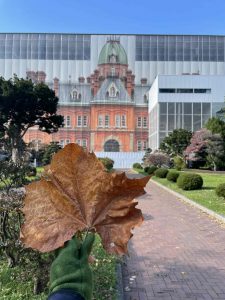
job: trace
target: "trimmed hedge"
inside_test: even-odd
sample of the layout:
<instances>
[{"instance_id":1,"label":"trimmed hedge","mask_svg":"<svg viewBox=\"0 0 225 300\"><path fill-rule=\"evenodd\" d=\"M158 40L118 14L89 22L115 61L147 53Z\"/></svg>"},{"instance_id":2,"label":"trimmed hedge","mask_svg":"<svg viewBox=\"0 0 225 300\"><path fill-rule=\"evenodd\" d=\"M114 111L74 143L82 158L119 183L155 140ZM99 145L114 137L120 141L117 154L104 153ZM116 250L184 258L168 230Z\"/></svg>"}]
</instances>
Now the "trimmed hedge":
<instances>
[{"instance_id":1,"label":"trimmed hedge","mask_svg":"<svg viewBox=\"0 0 225 300\"><path fill-rule=\"evenodd\" d=\"M170 170L167 175L167 177L166 175L167 180L174 182L177 182L178 176L179 178L180 173L176 171Z\"/></svg>"},{"instance_id":2,"label":"trimmed hedge","mask_svg":"<svg viewBox=\"0 0 225 300\"><path fill-rule=\"evenodd\" d=\"M102 157L97 158L102 162L105 168L109 171L113 168L114 162L113 160L107 157L101 158Z\"/></svg>"},{"instance_id":3,"label":"trimmed hedge","mask_svg":"<svg viewBox=\"0 0 225 300\"><path fill-rule=\"evenodd\" d=\"M192 190L201 189L203 185L203 181L202 177L198 174L192 173L181 173L178 178L177 181L177 183L178 187L184 190Z\"/></svg>"},{"instance_id":4,"label":"trimmed hedge","mask_svg":"<svg viewBox=\"0 0 225 300\"><path fill-rule=\"evenodd\" d=\"M143 169L140 163L134 163L133 166L133 168L139 169Z\"/></svg>"},{"instance_id":5,"label":"trimmed hedge","mask_svg":"<svg viewBox=\"0 0 225 300\"><path fill-rule=\"evenodd\" d=\"M216 191L217 196L225 198L225 183L221 183L223 184L220 184L217 186L215 191Z\"/></svg>"},{"instance_id":6,"label":"trimmed hedge","mask_svg":"<svg viewBox=\"0 0 225 300\"><path fill-rule=\"evenodd\" d=\"M168 169L164 168L160 168L155 171L155 176L161 178L166 178L166 177L168 173Z\"/></svg>"},{"instance_id":7,"label":"trimmed hedge","mask_svg":"<svg viewBox=\"0 0 225 300\"><path fill-rule=\"evenodd\" d=\"M145 166L144 171L150 175L154 174L157 169L157 167L155 166L148 166L150 167L146 167Z\"/></svg>"}]
</instances>

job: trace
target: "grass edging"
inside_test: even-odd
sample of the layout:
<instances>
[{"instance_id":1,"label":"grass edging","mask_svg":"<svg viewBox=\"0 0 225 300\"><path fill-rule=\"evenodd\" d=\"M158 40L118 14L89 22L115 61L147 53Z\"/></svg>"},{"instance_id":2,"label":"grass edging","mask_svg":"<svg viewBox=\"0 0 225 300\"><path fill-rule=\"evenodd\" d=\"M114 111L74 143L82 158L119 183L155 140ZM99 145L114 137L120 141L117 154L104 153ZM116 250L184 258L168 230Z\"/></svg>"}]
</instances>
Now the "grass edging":
<instances>
[{"instance_id":1,"label":"grass edging","mask_svg":"<svg viewBox=\"0 0 225 300\"><path fill-rule=\"evenodd\" d=\"M158 182L153 179L151 179L152 182L162 188L168 192L169 192L174 195L180 200L180 199L189 204L192 206L193 206L204 212L214 218L215 218L220 221L224 223L225 223L225 216L219 214L203 206L188 198L183 195L168 188Z\"/></svg>"}]
</instances>

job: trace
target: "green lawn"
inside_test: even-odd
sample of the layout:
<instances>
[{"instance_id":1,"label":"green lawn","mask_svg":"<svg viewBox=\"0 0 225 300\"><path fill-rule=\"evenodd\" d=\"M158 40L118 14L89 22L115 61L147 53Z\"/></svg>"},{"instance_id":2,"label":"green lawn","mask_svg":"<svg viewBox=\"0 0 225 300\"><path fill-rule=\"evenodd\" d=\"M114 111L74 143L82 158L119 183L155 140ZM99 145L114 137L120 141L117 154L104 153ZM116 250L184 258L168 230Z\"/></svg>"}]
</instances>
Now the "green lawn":
<instances>
[{"instance_id":1,"label":"green lawn","mask_svg":"<svg viewBox=\"0 0 225 300\"><path fill-rule=\"evenodd\" d=\"M165 179L158 178L154 176L152 179L177 192L196 202L217 213L221 214L225 216L225 199L221 198L216 195L215 190L216 186L220 184L221 183L225 183L225 175L223 174L221 175L209 173L199 173L202 177L204 182L203 187L201 190L188 191L181 190L183 189L178 188L176 183L173 183Z\"/></svg>"},{"instance_id":2,"label":"green lawn","mask_svg":"<svg viewBox=\"0 0 225 300\"><path fill-rule=\"evenodd\" d=\"M0 300L47 300L48 288L46 288L46 291L39 295L34 296L32 290L33 288L33 283L32 278L33 276L32 269L28 270L22 267L8 268L4 261L0 261ZM101 245L99 237L97 238L93 250L93 254L96 259L95 263L92 266L94 277L94 289L93 300L102 300L109 299L113 300L116 299L116 289L115 291L116 279L115 267L116 265L116 257L106 254L104 250Z\"/></svg>"}]
</instances>

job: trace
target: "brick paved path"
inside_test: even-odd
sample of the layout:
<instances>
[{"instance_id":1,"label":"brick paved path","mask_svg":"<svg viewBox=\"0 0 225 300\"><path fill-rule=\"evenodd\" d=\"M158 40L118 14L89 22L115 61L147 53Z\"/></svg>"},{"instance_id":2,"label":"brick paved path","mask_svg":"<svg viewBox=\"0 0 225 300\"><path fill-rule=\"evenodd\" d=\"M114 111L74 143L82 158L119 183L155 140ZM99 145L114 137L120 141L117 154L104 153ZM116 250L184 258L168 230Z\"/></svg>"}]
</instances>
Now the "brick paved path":
<instances>
[{"instance_id":1,"label":"brick paved path","mask_svg":"<svg viewBox=\"0 0 225 300\"><path fill-rule=\"evenodd\" d=\"M158 300L162 299L171 300L225 299L225 227L210 218L205 214L194 208L180 201L175 197L151 182L149 185L150 190L148 194L140 198L139 205L143 212L145 221L141 227L135 230L135 234L130 243L130 257L126 259L123 268L124 300L145 300L147 299Z\"/></svg>"}]
</instances>

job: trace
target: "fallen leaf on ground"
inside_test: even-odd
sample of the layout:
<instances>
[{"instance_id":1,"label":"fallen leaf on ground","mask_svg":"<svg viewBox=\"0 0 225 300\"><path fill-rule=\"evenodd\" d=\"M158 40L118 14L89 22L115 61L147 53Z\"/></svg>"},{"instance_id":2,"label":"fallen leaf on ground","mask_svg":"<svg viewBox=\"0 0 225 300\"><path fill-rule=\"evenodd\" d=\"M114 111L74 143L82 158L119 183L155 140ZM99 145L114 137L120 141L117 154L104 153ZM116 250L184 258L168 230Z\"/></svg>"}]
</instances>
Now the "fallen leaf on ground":
<instances>
[{"instance_id":1,"label":"fallen leaf on ground","mask_svg":"<svg viewBox=\"0 0 225 300\"><path fill-rule=\"evenodd\" d=\"M133 199L145 193L144 188L150 177L144 177L140 179L130 179L126 177L125 173L108 173L102 164L93 153L89 153L79 146L75 144L70 144L55 154L50 165L46 168L41 180L30 184L26 188L25 204L22 210L25 215L25 222L21 229L21 239L25 246L33 248L43 252L48 252L63 246L64 242L71 239L75 233L91 230L96 231L101 237L104 248L110 253L119 254L123 254L127 252L127 244L132 235L131 230L136 226L142 224L143 218L141 210L136 208L137 202Z\"/></svg>"}]
</instances>

